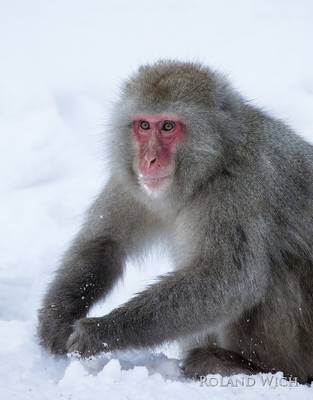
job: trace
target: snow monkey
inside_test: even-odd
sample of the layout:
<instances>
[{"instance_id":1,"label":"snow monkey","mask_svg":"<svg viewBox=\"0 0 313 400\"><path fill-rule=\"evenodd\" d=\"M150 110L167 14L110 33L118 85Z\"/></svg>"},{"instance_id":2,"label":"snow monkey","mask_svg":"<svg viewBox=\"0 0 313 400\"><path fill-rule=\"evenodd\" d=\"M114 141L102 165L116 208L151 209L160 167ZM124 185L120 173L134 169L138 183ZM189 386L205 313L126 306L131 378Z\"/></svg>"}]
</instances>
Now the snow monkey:
<instances>
[{"instance_id":1,"label":"snow monkey","mask_svg":"<svg viewBox=\"0 0 313 400\"><path fill-rule=\"evenodd\" d=\"M123 86L119 100L113 109L108 133L112 136L110 151L111 178L88 212L83 226L66 253L44 298L39 314L39 337L43 346L52 353L59 354L76 351L84 358L102 352L136 348L153 347L166 342L179 341L183 353L182 370L187 377L195 378L211 373L230 374L284 371L285 375L307 383L313 376L313 146L306 142L283 123L247 102L220 74L200 64L174 61L160 61L150 65L142 66ZM121 275L127 258L136 255L154 241L160 236L170 250L176 268L103 317L86 318L88 311L93 304L108 293Z\"/></svg>"}]
</instances>

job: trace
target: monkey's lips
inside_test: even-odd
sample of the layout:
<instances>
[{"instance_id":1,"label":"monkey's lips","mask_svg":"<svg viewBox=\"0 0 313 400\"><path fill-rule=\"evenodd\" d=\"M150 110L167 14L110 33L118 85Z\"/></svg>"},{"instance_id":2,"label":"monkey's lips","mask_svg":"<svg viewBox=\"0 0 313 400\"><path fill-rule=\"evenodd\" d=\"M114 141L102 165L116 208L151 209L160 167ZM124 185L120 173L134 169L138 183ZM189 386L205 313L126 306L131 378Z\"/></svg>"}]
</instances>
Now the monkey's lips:
<instances>
[{"instance_id":1,"label":"monkey's lips","mask_svg":"<svg viewBox=\"0 0 313 400\"><path fill-rule=\"evenodd\" d=\"M164 185L164 184L170 180L171 176L172 175L167 174L156 176L151 176L140 174L139 175L139 179L140 183L150 189L157 189Z\"/></svg>"}]
</instances>

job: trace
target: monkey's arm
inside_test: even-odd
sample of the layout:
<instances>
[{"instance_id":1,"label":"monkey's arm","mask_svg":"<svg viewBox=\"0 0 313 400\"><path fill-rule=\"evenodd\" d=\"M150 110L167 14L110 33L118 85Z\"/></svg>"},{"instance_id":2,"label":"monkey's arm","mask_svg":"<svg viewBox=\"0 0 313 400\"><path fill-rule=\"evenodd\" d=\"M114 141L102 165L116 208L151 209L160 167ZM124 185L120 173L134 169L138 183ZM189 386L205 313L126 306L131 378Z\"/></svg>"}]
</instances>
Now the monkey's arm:
<instances>
[{"instance_id":1,"label":"monkey's arm","mask_svg":"<svg viewBox=\"0 0 313 400\"><path fill-rule=\"evenodd\" d=\"M193 264L161 278L159 282L153 285L104 317L85 319L78 321L67 345L69 351L77 351L84 356L95 354L101 351L105 351L135 347L153 346L191 334L235 319L261 299L266 289L268 277L262 243L257 237L248 239L249 243L241 243L242 237L236 237L236 228L226 236L215 235L220 241L212 241Z\"/></svg>"},{"instance_id":2,"label":"monkey's arm","mask_svg":"<svg viewBox=\"0 0 313 400\"><path fill-rule=\"evenodd\" d=\"M39 325L38 334L43 345L51 352L60 354L66 352L66 342L72 331L72 325L76 320L85 316L91 305L110 290L122 273L124 261L126 254L131 253L138 244L142 242L141 236L145 223L145 213L128 194L124 192L119 185L110 182L91 208L86 222L64 258L44 298L43 306L39 312ZM140 214L141 225L138 229L136 223Z\"/></svg>"}]
</instances>

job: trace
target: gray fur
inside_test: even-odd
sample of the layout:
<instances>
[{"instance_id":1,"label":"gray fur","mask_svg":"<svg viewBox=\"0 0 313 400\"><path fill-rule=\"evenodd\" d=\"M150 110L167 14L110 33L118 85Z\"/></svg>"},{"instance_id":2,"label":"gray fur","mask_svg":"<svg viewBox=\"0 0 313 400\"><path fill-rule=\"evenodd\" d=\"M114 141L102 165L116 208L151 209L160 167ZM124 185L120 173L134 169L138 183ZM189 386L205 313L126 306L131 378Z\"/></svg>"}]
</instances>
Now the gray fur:
<instances>
[{"instance_id":1,"label":"gray fur","mask_svg":"<svg viewBox=\"0 0 313 400\"><path fill-rule=\"evenodd\" d=\"M46 295L39 316L39 335L44 346L55 354L76 350L85 356L104 351L131 348L152 347L168 341L179 340L188 352L184 368L187 376L205 375L210 372L230 373L280 370L306 383L313 375L313 148L284 124L249 104L218 74L198 64L163 61L142 67L125 85L112 117L111 180L90 210L86 222L66 255ZM140 188L136 172L137 164L136 150L131 140L130 126L134 112L176 112L186 123L187 133L175 156L175 180L156 200ZM106 295L121 274L126 258L160 235L166 236L176 264L176 271L168 274L123 305L101 318L84 318L90 306L102 296Z\"/></svg>"}]
</instances>

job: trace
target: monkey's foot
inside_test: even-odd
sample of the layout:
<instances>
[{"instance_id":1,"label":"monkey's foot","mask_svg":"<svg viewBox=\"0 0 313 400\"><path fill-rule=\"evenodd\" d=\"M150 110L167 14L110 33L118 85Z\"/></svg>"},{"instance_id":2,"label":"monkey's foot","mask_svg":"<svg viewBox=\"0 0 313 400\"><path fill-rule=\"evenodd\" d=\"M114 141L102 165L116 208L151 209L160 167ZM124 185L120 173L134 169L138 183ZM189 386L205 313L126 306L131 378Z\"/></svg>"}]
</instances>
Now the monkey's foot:
<instances>
[{"instance_id":1,"label":"monkey's foot","mask_svg":"<svg viewBox=\"0 0 313 400\"><path fill-rule=\"evenodd\" d=\"M77 353L83 357L86 358L93 356L99 353L109 351L107 343L102 341L99 334L101 322L101 318L84 318L79 320L74 324L73 331L68 340L66 345L68 353Z\"/></svg>"},{"instance_id":2,"label":"monkey's foot","mask_svg":"<svg viewBox=\"0 0 313 400\"><path fill-rule=\"evenodd\" d=\"M237 353L214 346L207 346L209 347L196 348L190 351L183 363L182 370L184 375L189 378L197 379L201 376L205 376L209 374L220 374L223 376L228 376L241 373L250 374L255 374L260 372L264 372L263 370Z\"/></svg>"}]
</instances>

